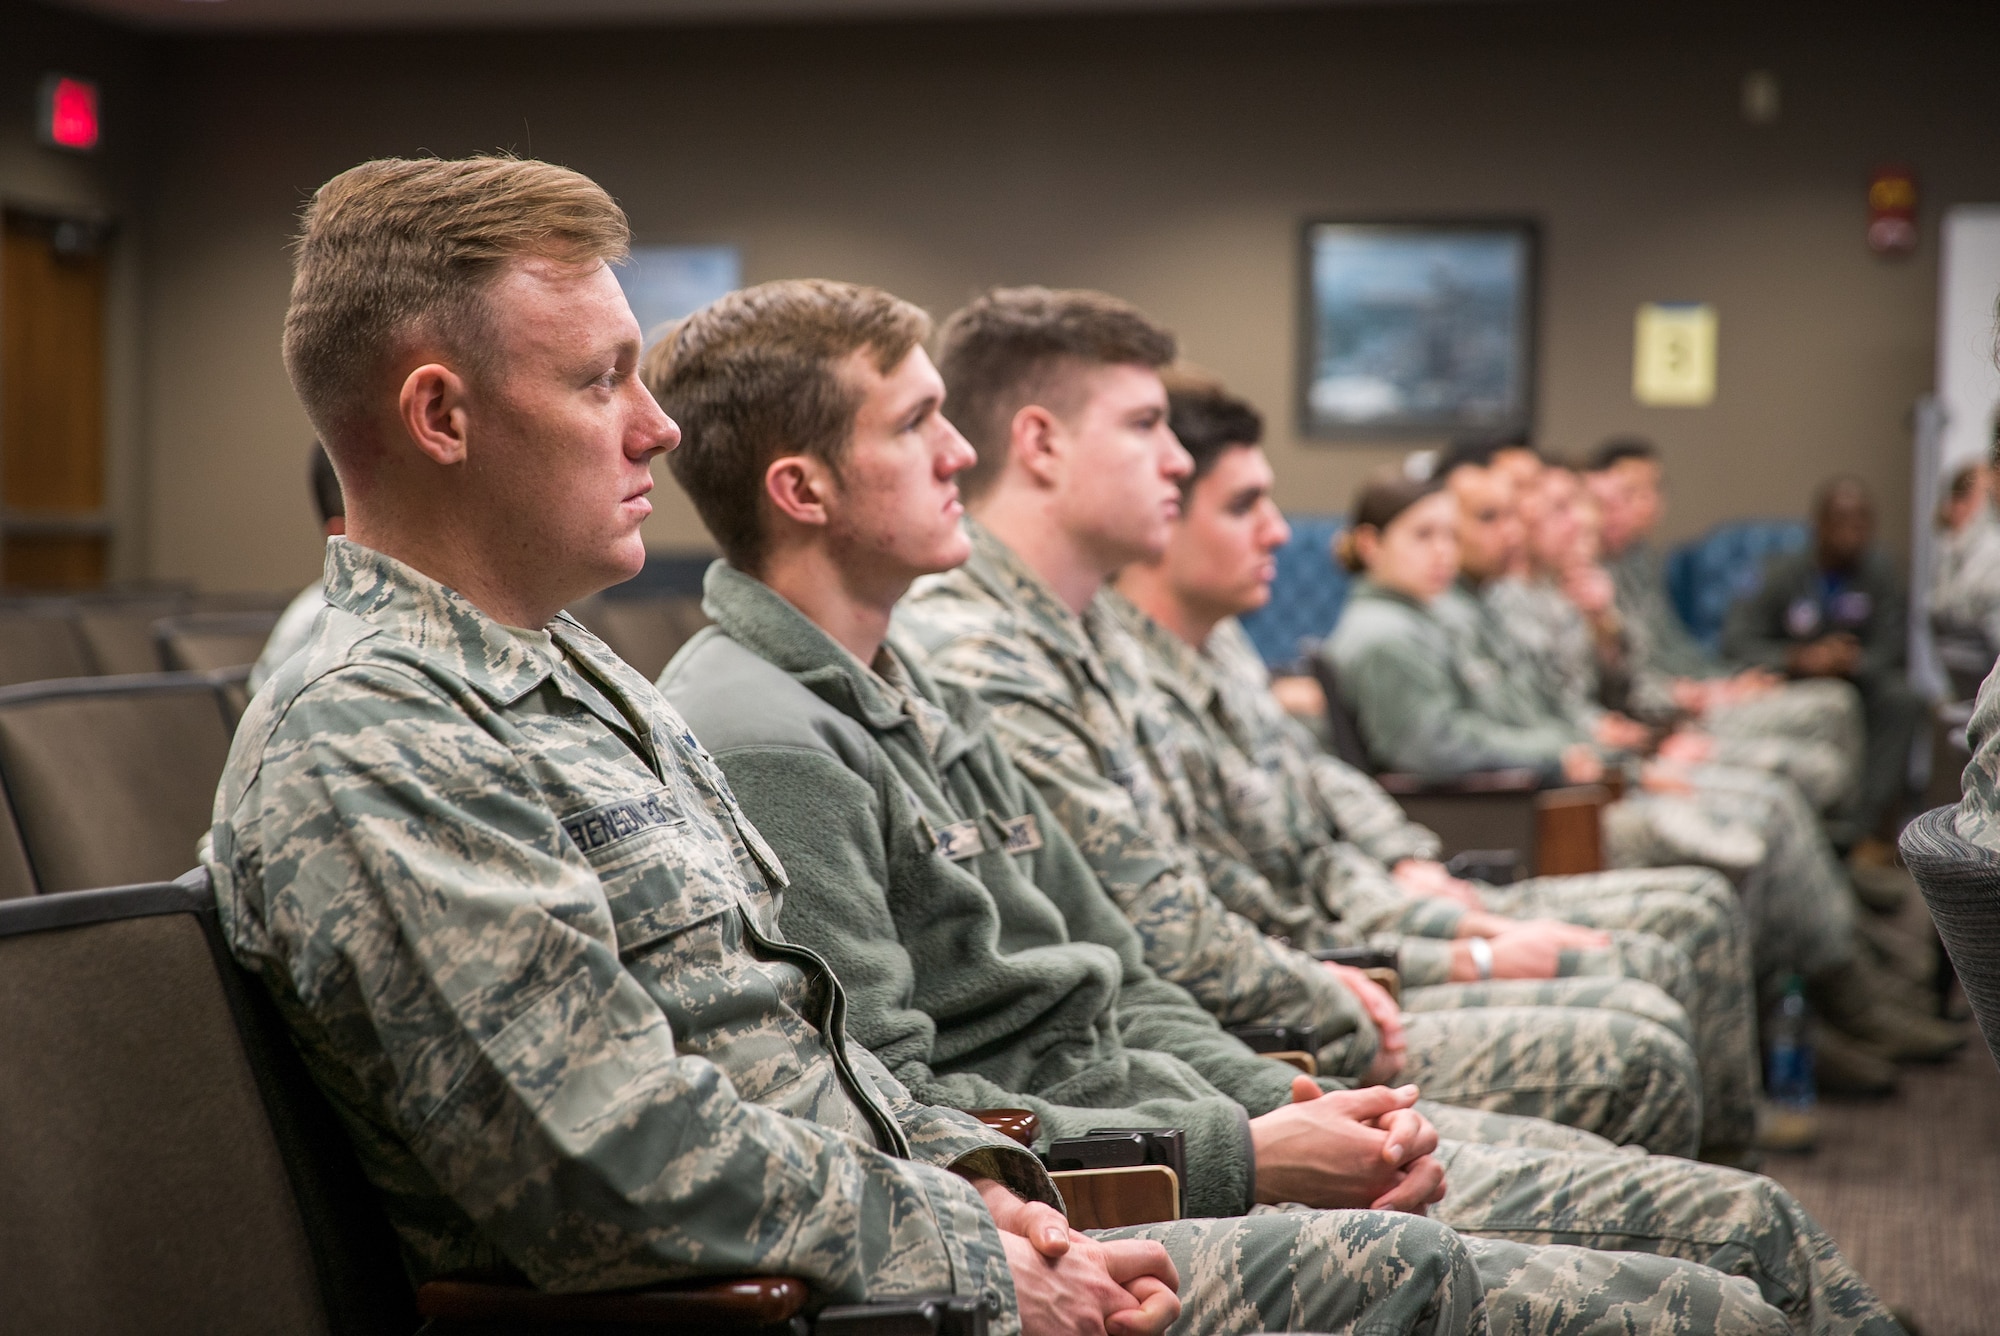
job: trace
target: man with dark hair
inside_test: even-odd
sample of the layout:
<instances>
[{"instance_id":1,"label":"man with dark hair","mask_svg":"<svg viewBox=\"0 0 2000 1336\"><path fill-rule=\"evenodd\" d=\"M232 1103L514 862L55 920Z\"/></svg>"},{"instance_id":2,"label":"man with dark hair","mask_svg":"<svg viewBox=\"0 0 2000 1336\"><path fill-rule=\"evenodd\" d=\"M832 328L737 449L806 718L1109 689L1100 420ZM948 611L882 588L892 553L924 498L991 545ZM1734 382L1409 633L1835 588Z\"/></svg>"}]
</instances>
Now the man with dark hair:
<instances>
[{"instance_id":1,"label":"man with dark hair","mask_svg":"<svg viewBox=\"0 0 2000 1336\"><path fill-rule=\"evenodd\" d=\"M1121 573L1111 602L1144 650L1152 680L1174 709L1185 766L1199 803L1222 820L1196 832L1213 869L1246 857L1278 895L1246 898L1237 908L1266 927L1304 945L1360 933L1380 942L1386 930L1436 938L1504 937L1518 926L1503 915L1544 915L1593 927L1642 930L1672 941L1688 959L1687 985L1678 999L1693 1020L1704 1097L1701 1142L1710 1154L1739 1154L1752 1139L1757 1074L1745 926L1731 886L1715 872L1693 867L1620 871L1589 877L1545 877L1502 888L1459 881L1437 862L1438 838L1413 822L1372 779L1319 750L1305 730L1283 713L1235 617L1269 600L1271 552L1284 541L1286 527L1269 493L1273 476L1259 444L1262 424L1250 406L1220 387L1174 384L1170 397L1173 429L1195 462L1181 517L1161 558L1129 564ZM1544 990L1600 988L1594 979L1544 983L1449 984L1405 990L1410 1030L1420 1034L1439 1020L1439 1011L1483 1000L1533 1005ZM1408 1079L1434 1086L1416 1057L1438 1049L1468 1061L1466 1045L1412 1042ZM1564 1054L1564 1069L1580 1073L1597 1055L1581 1050ZM1244 881L1210 872L1218 887ZM1542 1025L1549 1048L1565 1046ZM1519 1082L1511 1066L1496 1075Z\"/></svg>"},{"instance_id":2,"label":"man with dark hair","mask_svg":"<svg viewBox=\"0 0 2000 1336\"><path fill-rule=\"evenodd\" d=\"M325 606L322 582L315 581L304 588L281 614L247 679L247 688L253 695L278 667L306 644L318 611ZM337 475L323 446L316 438L310 451L309 484L324 538L340 537L345 531L345 507Z\"/></svg>"},{"instance_id":3,"label":"man with dark hair","mask_svg":"<svg viewBox=\"0 0 2000 1336\"><path fill-rule=\"evenodd\" d=\"M1825 767L1822 757L1837 756L1839 783L1814 785L1837 845L1848 846L1864 836L1848 809L1858 800L1865 735L1860 698L1850 685L1830 680L1786 682L1763 668L1734 673L1696 641L1674 610L1667 593L1662 564L1650 541L1665 512L1663 465L1658 449L1640 438L1616 438L1597 448L1586 474L1586 485L1598 507L1604 563L1614 582L1616 609L1626 633L1632 678L1628 712L1647 722L1666 725L1692 717L1714 738L1716 760L1794 773L1781 744L1789 739L1815 744L1814 755L1796 768L1801 782Z\"/></svg>"},{"instance_id":4,"label":"man with dark hair","mask_svg":"<svg viewBox=\"0 0 2000 1336\"><path fill-rule=\"evenodd\" d=\"M368 162L323 185L306 212L284 342L292 380L342 479L348 532L327 545L326 602L307 646L278 669L239 724L202 853L229 949L271 995L355 1144L419 1281L465 1271L505 1275L551 1291L593 1291L759 1272L800 1278L814 1304L948 1292L975 1300L1001 1331L1158 1333L1178 1314L1172 1266L1156 1243L1092 1240L1066 1230L1053 1184L1032 1154L962 1113L921 1105L842 1029L843 993L824 960L784 940L775 921L786 874L687 727L649 684L560 609L639 570L651 464L679 435L637 378L641 334L611 270L630 240L622 210L587 177L542 162L481 159Z\"/></svg>"},{"instance_id":5,"label":"man with dark hair","mask_svg":"<svg viewBox=\"0 0 2000 1336\"><path fill-rule=\"evenodd\" d=\"M1769 559L1759 589L1730 608L1721 645L1731 659L1795 679L1849 682L1860 694L1866 722L1866 751L1860 800L1852 815L1862 831L1878 836L1895 803L1908 796L1908 769L1912 746L1926 713L1925 702L1910 684L1905 670L1908 630L1904 586L1885 555L1873 546L1874 508L1864 483L1847 475L1825 482L1815 499L1813 542L1806 550Z\"/></svg>"},{"instance_id":6,"label":"man with dark hair","mask_svg":"<svg viewBox=\"0 0 2000 1336\"><path fill-rule=\"evenodd\" d=\"M1148 963L1165 975L1171 959L1185 978L1223 970L1241 940L1202 876L1200 854L1186 845L1175 814L1195 814L1165 706L1147 680L1143 654L1100 597L1113 574L1133 562L1156 559L1166 547L1190 463L1169 429L1159 360L1095 363L1077 357L1036 359L1037 320L1077 314L1061 294L998 291L980 300L1015 317L971 327L948 322L944 360L962 365L1014 361L1024 369L1002 393L993 393L970 444L993 461L985 490L971 504L972 555L961 568L919 581L896 611L896 626L921 647L937 680L976 693L1016 768L1034 784L1145 942ZM1648 1251L1745 1270L1801 1331L1897 1331L1895 1322L1795 1202L1765 1179L1668 1157L1612 1157L1445 1142L1440 1149L1452 1186L1433 1214L1463 1231L1562 1238L1599 1247ZM1219 1012L1242 1005L1222 971L1202 1003ZM1018 341L1014 349L952 347L952 337Z\"/></svg>"}]
</instances>

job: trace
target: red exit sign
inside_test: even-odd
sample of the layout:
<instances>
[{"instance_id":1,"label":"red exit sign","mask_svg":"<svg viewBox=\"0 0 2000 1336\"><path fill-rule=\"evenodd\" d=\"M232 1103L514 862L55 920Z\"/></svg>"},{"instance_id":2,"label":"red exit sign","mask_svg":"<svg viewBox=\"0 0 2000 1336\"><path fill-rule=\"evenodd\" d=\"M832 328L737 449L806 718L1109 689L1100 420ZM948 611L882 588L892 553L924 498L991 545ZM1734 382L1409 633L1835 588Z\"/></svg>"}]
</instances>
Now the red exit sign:
<instances>
[{"instance_id":1,"label":"red exit sign","mask_svg":"<svg viewBox=\"0 0 2000 1336\"><path fill-rule=\"evenodd\" d=\"M51 73L42 80L39 97L39 136L42 142L51 146L82 152L93 152L98 144L100 133L98 87L93 81Z\"/></svg>"}]
</instances>

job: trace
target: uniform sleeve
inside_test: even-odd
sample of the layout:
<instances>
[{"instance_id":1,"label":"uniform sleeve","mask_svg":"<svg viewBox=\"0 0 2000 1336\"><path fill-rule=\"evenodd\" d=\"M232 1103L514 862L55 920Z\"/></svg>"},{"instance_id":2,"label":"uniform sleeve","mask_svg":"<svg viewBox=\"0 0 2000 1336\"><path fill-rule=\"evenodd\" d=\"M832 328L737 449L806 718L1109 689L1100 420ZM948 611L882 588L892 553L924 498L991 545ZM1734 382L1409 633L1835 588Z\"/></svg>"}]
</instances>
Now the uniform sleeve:
<instances>
[{"instance_id":1,"label":"uniform sleeve","mask_svg":"<svg viewBox=\"0 0 2000 1336\"><path fill-rule=\"evenodd\" d=\"M831 1131L741 1099L727 1074L704 1058L678 1051L666 1013L636 975L648 945L622 960L605 893L505 738L505 721L478 723L430 682L387 668L353 668L323 679L296 701L266 746L261 774L216 828L211 856L236 915L261 907L270 955L255 961L338 1094L382 1124L491 1244L539 1288L564 1291L630 1286L704 1275L792 1275L837 1301L937 1290L988 1295L1011 1327L1013 1295L999 1236L972 1187L947 1171L883 1154ZM251 822L264 834L260 867L237 861L232 831Z\"/></svg>"},{"instance_id":2,"label":"uniform sleeve","mask_svg":"<svg viewBox=\"0 0 2000 1336\"><path fill-rule=\"evenodd\" d=\"M1860 662L1854 675L1860 681L1900 678L1906 668L1908 643L1908 605L1902 581L1888 568L1887 563L1871 553L1867 568L1867 583L1873 604Z\"/></svg>"},{"instance_id":3,"label":"uniform sleeve","mask_svg":"<svg viewBox=\"0 0 2000 1336\"><path fill-rule=\"evenodd\" d=\"M1442 842L1434 832L1410 819L1404 809L1368 775L1337 758L1314 749L1307 752L1312 780L1320 800L1336 821L1339 835L1388 867L1407 858L1436 859L1442 851ZM1294 737L1289 744L1305 750L1311 738Z\"/></svg>"},{"instance_id":4,"label":"uniform sleeve","mask_svg":"<svg viewBox=\"0 0 2000 1336\"><path fill-rule=\"evenodd\" d=\"M1322 1036L1351 1034L1366 1019L1353 995L1312 958L1266 937L1253 923L1229 911L1208 888L1191 853L1181 850L1161 813L1142 813L1130 791L1105 769L1110 764L1072 709L1025 680L1010 677L999 666L1019 660L1018 646L989 647L975 634L939 646L929 663L933 674L978 695L991 711L991 725L1016 768L1033 784L1140 936L1147 964L1162 977L1184 988L1224 1024L1309 1023L1319 1026ZM1134 755L1119 764L1144 764Z\"/></svg>"},{"instance_id":5,"label":"uniform sleeve","mask_svg":"<svg viewBox=\"0 0 2000 1336\"><path fill-rule=\"evenodd\" d=\"M745 747L718 756L734 790L793 878L781 916L787 938L818 951L835 969L849 1002L848 1032L882 1061L884 1076L917 1100L958 1108L1026 1108L1041 1117L1045 1138L1079 1135L1104 1125L1179 1126L1188 1133L1190 1214L1240 1214L1254 1204L1254 1166L1243 1110L1222 1095L1183 1100L1153 1100L1132 1108L1072 1107L1003 1086L974 1072L940 1072L933 1064L937 1022L913 1004L917 967L895 918L896 868L907 860L932 856L915 845L916 818L893 777L865 778L831 756L795 748ZM1039 1191L1026 1191L1011 1177L1003 1179L1025 1196L1054 1197L1044 1174ZM931 905L937 916L965 918L956 904ZM900 884L912 892L937 885L911 876Z\"/></svg>"},{"instance_id":6,"label":"uniform sleeve","mask_svg":"<svg viewBox=\"0 0 2000 1336\"><path fill-rule=\"evenodd\" d=\"M1496 768L1527 767L1552 778L1560 773L1562 753L1572 740L1560 729L1506 725L1476 712L1461 701L1448 664L1413 640L1385 636L1373 639L1357 653L1342 656L1338 666L1339 690L1356 717L1369 751L1386 768L1430 776L1448 776Z\"/></svg>"}]
</instances>

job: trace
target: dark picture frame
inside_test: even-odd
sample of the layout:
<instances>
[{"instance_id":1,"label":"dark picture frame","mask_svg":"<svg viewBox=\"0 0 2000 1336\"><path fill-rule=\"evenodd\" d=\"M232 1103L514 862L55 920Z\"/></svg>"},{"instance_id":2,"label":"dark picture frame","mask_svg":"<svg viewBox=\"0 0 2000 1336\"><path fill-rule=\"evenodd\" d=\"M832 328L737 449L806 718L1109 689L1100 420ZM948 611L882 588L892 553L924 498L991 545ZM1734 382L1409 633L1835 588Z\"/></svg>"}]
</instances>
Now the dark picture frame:
<instances>
[{"instance_id":1,"label":"dark picture frame","mask_svg":"<svg viewBox=\"0 0 2000 1336\"><path fill-rule=\"evenodd\" d=\"M1298 420L1304 437L1322 440L1379 440L1530 433L1534 423L1541 240L1539 223L1526 218L1370 220L1306 218L1299 232L1300 310L1297 389Z\"/></svg>"}]
</instances>

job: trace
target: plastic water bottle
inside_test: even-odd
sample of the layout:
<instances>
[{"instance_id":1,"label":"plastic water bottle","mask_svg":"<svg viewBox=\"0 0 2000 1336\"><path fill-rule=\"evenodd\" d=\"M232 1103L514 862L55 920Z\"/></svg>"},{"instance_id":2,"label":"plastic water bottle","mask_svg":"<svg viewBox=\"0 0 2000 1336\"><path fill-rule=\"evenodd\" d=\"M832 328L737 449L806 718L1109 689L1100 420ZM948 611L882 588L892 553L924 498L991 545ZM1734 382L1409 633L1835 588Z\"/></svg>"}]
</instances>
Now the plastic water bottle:
<instances>
[{"instance_id":1,"label":"plastic water bottle","mask_svg":"<svg viewBox=\"0 0 2000 1336\"><path fill-rule=\"evenodd\" d=\"M1787 978L1770 1031L1766 1094L1771 1102L1784 1109L1810 1113L1816 1104L1816 1090L1813 1049L1808 1028L1808 1012L1802 980L1795 974Z\"/></svg>"}]
</instances>

